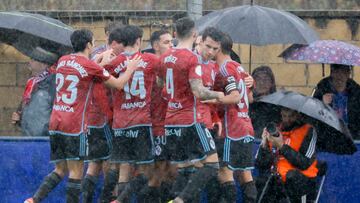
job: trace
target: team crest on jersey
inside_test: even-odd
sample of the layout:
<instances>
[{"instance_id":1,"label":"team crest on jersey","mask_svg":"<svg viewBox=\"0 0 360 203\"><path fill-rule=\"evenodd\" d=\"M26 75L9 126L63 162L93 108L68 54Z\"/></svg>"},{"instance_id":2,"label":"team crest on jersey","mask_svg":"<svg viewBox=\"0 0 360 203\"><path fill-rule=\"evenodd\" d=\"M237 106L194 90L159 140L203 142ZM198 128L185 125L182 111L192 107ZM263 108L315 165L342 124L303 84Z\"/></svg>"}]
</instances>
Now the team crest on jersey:
<instances>
[{"instance_id":1,"label":"team crest on jersey","mask_svg":"<svg viewBox=\"0 0 360 203\"><path fill-rule=\"evenodd\" d=\"M237 69L238 72L240 73L245 72L244 68L242 66L238 66Z\"/></svg>"},{"instance_id":2,"label":"team crest on jersey","mask_svg":"<svg viewBox=\"0 0 360 203\"><path fill-rule=\"evenodd\" d=\"M201 65L197 65L195 69L195 73L200 76L202 76L202 69Z\"/></svg>"},{"instance_id":3,"label":"team crest on jersey","mask_svg":"<svg viewBox=\"0 0 360 203\"><path fill-rule=\"evenodd\" d=\"M103 74L105 77L109 77L110 75L108 71L104 69L103 70Z\"/></svg>"},{"instance_id":4,"label":"team crest on jersey","mask_svg":"<svg viewBox=\"0 0 360 203\"><path fill-rule=\"evenodd\" d=\"M156 145L154 148L154 153L157 157L158 156L161 154L162 150L161 146L160 145Z\"/></svg>"},{"instance_id":5,"label":"team crest on jersey","mask_svg":"<svg viewBox=\"0 0 360 203\"><path fill-rule=\"evenodd\" d=\"M249 143L253 141L254 139L250 137L246 137L243 139L243 143Z\"/></svg>"}]
</instances>

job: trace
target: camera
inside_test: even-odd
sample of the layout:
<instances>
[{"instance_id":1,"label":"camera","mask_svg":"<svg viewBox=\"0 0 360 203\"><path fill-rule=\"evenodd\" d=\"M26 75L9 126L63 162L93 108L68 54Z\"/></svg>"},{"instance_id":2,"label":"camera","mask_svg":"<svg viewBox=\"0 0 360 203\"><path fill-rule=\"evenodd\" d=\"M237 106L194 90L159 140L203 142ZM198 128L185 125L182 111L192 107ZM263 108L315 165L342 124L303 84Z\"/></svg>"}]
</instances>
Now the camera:
<instances>
[{"instance_id":1,"label":"camera","mask_svg":"<svg viewBox=\"0 0 360 203\"><path fill-rule=\"evenodd\" d=\"M275 137L279 137L279 133L277 129L277 124L273 122L271 122L267 124L266 127L267 130L271 136Z\"/></svg>"}]
</instances>

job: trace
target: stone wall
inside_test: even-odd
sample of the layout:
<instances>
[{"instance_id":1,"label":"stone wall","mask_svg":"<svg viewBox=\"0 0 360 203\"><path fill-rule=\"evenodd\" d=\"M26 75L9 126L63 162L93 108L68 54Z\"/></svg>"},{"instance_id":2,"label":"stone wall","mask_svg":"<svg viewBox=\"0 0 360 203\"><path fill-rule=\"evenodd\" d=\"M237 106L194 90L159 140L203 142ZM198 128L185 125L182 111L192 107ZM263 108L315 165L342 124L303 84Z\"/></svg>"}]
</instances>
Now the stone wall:
<instances>
[{"instance_id":1,"label":"stone wall","mask_svg":"<svg viewBox=\"0 0 360 203\"><path fill-rule=\"evenodd\" d=\"M89 28L94 32L98 45L105 42L104 26L108 20L118 20L126 23L138 25L142 27L144 31L144 48L149 40L150 33L157 29L162 25L166 24L170 25L176 19L185 15L185 11L154 11L150 12L142 11L85 11L49 12L40 12L41 13L59 19L75 28ZM29 59L21 54L11 47L0 43L0 135L19 135L20 132L18 128L10 124L11 113L16 110L20 100L27 79L30 73L26 67ZM322 77L322 65L298 63L285 63L284 59L277 57L288 45L271 45L269 46L259 47L253 46L251 59L252 69L263 64L269 65L274 71L278 87L282 87L309 95L315 85ZM299 16L308 22L320 35L321 39L339 39L360 46L360 29L358 25L360 16L360 11L325 11L321 12L303 11L293 11L293 13ZM249 45L234 45L236 51L240 56L244 67L249 71ZM355 67L353 76L357 82L360 82L360 67ZM325 75L329 75L329 67L325 65Z\"/></svg>"}]
</instances>

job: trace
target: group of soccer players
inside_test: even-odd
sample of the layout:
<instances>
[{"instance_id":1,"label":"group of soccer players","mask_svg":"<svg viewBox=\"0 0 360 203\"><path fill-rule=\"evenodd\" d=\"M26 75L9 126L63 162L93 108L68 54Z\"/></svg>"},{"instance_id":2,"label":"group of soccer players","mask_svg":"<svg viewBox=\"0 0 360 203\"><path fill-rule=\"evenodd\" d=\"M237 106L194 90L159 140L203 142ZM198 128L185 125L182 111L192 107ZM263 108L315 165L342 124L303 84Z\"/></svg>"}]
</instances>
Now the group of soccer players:
<instances>
[{"instance_id":1,"label":"group of soccer players","mask_svg":"<svg viewBox=\"0 0 360 203\"><path fill-rule=\"evenodd\" d=\"M140 53L143 31L139 27L130 25L113 27L109 30L107 45L94 51L94 37L90 30L75 30L71 37L74 53L60 58L56 67L56 96L49 126L51 150L51 161L55 163L55 170L47 175L34 195L24 202L41 202L68 174L68 182L66 186L66 200L71 203L79 202L81 194L83 202L92 202L98 177L103 169L105 178L99 202L125 203L130 201L135 193L138 202L199 202L200 192L206 188L208 192L208 202L236 202L236 188L233 177L238 177L243 191L243 202L256 202L256 188L250 172L253 166L252 146L254 133L248 113L249 101L248 94L253 83L252 79L237 62L231 60L232 41L229 35L211 27L207 28L199 37L196 31L194 21L187 17L176 20L174 27L178 46L173 47L171 34L165 30L155 31L150 38L153 53ZM84 159L89 164L84 177ZM108 161L111 166L104 167Z\"/></svg>"}]
</instances>

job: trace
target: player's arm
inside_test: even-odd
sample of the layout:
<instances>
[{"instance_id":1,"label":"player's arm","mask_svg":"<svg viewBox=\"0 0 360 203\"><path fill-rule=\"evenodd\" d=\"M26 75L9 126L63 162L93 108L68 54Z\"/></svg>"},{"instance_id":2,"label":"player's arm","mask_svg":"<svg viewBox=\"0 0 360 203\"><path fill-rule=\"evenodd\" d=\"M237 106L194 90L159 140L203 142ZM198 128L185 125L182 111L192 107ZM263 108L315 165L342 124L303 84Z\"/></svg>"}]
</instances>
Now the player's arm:
<instances>
[{"instance_id":1,"label":"player's arm","mask_svg":"<svg viewBox=\"0 0 360 203\"><path fill-rule=\"evenodd\" d=\"M240 101L240 95L238 91L234 90L229 94L223 97L221 98L223 99L213 99L205 100L201 101L201 103L218 104L238 104Z\"/></svg>"},{"instance_id":2,"label":"player's arm","mask_svg":"<svg viewBox=\"0 0 360 203\"><path fill-rule=\"evenodd\" d=\"M240 94L237 88L237 86L235 78L232 76L230 76L226 78L226 85L224 89L226 95L222 98L218 100L213 100L215 99L210 100L202 101L202 103L206 103L225 104L236 104L240 102Z\"/></svg>"},{"instance_id":3,"label":"player's arm","mask_svg":"<svg viewBox=\"0 0 360 203\"><path fill-rule=\"evenodd\" d=\"M234 76L230 75L226 77L226 81L227 81L224 89L225 91L226 96L222 99L219 102L223 104L237 104L239 103L241 98L240 99L240 94L238 90L236 80Z\"/></svg>"},{"instance_id":4,"label":"player's arm","mask_svg":"<svg viewBox=\"0 0 360 203\"><path fill-rule=\"evenodd\" d=\"M114 50L111 49L107 50L99 54L96 54L93 58L93 59L98 65L103 66L108 65L115 57L116 59L116 56L113 51Z\"/></svg>"},{"instance_id":5,"label":"player's arm","mask_svg":"<svg viewBox=\"0 0 360 203\"><path fill-rule=\"evenodd\" d=\"M202 80L200 79L190 79L189 82L193 93L195 97L199 98L201 100L209 100L214 99L219 100L223 98L224 97L224 93L222 92L212 91L203 86Z\"/></svg>"},{"instance_id":6,"label":"player's arm","mask_svg":"<svg viewBox=\"0 0 360 203\"><path fill-rule=\"evenodd\" d=\"M224 104L238 104L240 101L240 94L238 90L234 90L232 91L221 99L220 98L219 103Z\"/></svg>"},{"instance_id":7,"label":"player's arm","mask_svg":"<svg viewBox=\"0 0 360 203\"><path fill-rule=\"evenodd\" d=\"M131 77L134 71L137 69L138 65L138 64L141 60L141 56L138 55L131 60L129 60L126 70L126 71L117 78L110 76L110 78L106 81L104 82L107 86L115 88L119 90L122 90L128 81Z\"/></svg>"}]
</instances>

